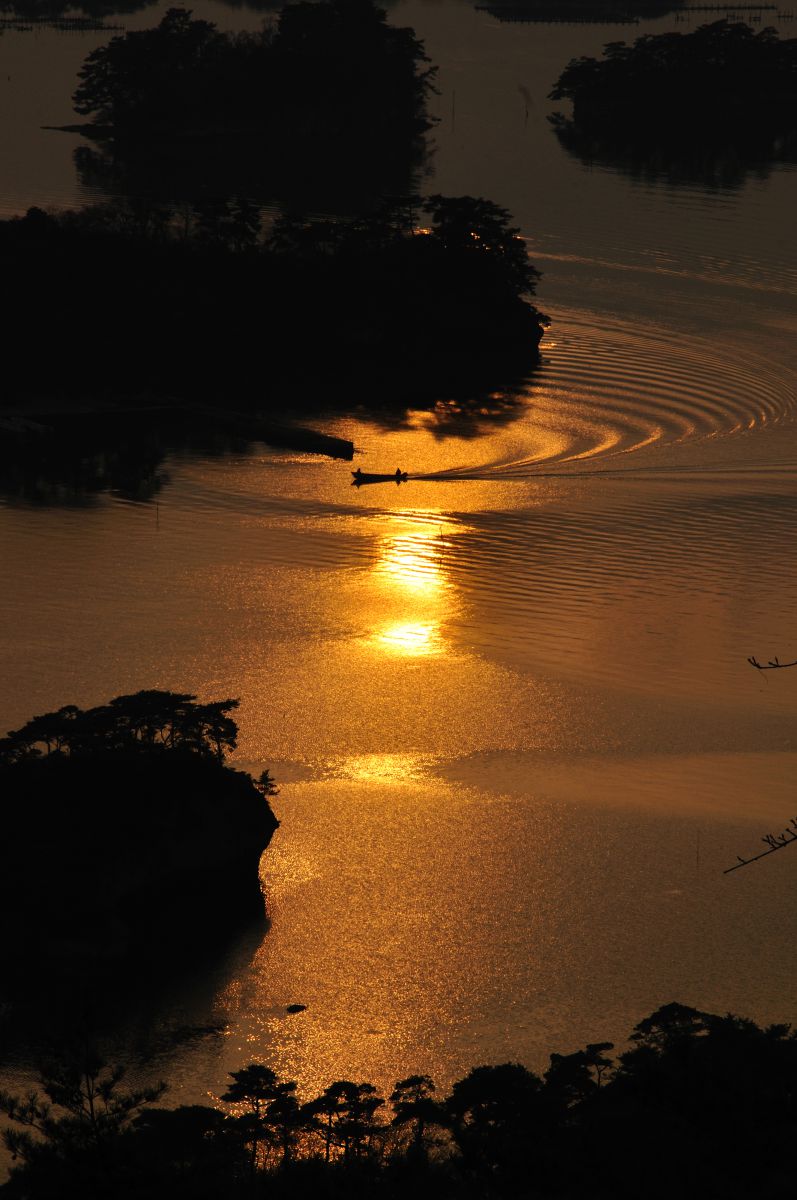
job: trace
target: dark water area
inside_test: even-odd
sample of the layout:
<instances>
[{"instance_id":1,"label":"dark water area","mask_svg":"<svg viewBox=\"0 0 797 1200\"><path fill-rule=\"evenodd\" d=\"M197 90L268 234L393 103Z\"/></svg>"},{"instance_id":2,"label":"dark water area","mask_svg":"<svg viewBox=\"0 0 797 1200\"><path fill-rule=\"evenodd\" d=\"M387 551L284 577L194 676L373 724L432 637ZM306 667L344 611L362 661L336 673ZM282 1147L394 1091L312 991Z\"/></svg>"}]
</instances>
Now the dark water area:
<instances>
[{"instance_id":1,"label":"dark water area","mask_svg":"<svg viewBox=\"0 0 797 1200\"><path fill-rule=\"evenodd\" d=\"M793 238L797 175L788 163L741 175L674 179L570 154L549 127L547 94L567 61L619 38L696 26L704 14L673 13L634 25L505 22L464 2L391 4L390 20L414 27L440 71L423 191L486 196L512 211L542 274L538 302L552 317L540 368L526 381L465 405L445 395L427 406L379 407L333 414L318 395L319 428L355 443L354 467L374 473L408 470L408 483L353 489L349 465L258 443L144 445L136 488L103 463L85 489L91 504L57 503L71 482L7 487L0 503L0 729L69 700L88 705L134 687L183 687L204 697L241 696L239 766L272 769L282 791L273 804L282 824L261 864L271 927L264 938L170 1002L164 1025L222 1028L167 1052L175 1103L219 1095L227 1073L258 1057L312 1092L341 1076L390 1086L411 1071L429 1072L443 1088L476 1063L522 1060L532 1067L598 1037L619 1038L641 1017L669 999L766 1021L794 1021L795 925L792 850L726 877L723 870L793 816L797 671L755 673L746 656L794 658L797 429L795 415L797 261ZM80 137L39 128L74 121L69 99L82 58L108 35L36 29L0 36L0 84L7 95L0 130L0 210L98 202L114 192L74 167ZM204 2L193 10L227 28L252 29L270 10ZM130 29L154 25L164 5L108 16ZM278 175L263 208L276 213L286 193ZM119 329L120 355L135 333ZM288 1020L289 1003L308 1007Z\"/></svg>"},{"instance_id":2,"label":"dark water area","mask_svg":"<svg viewBox=\"0 0 797 1200\"><path fill-rule=\"evenodd\" d=\"M425 155L412 147L392 155L375 144L348 143L332 145L322 138L308 151L304 146L299 153L291 143L264 145L249 135L234 139L227 137L204 141L198 146L149 145L133 146L117 154L99 145L79 145L74 152L74 166L81 195L114 200L120 197L142 198L151 203L186 204L209 197L246 195L265 208L276 202L287 211L332 213L352 216L376 208L384 195L402 195L414 192L426 176Z\"/></svg>"}]
</instances>

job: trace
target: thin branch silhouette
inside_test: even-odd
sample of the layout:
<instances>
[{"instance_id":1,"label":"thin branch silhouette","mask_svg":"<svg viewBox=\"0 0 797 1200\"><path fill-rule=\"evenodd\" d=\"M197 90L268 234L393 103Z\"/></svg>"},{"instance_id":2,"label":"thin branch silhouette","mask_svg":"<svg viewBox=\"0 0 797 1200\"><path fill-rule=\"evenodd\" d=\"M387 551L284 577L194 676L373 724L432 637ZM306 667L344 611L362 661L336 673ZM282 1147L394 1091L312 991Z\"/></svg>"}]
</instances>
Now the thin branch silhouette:
<instances>
[{"instance_id":1,"label":"thin branch silhouette","mask_svg":"<svg viewBox=\"0 0 797 1200\"><path fill-rule=\"evenodd\" d=\"M725 869L723 873L727 874L761 859L797 841L797 818L792 818L790 824L781 834L765 834L762 839L768 848L756 855L746 859L737 855L737 862L729 868ZM777 656L766 664L762 664L753 656L749 656L747 660L757 670L780 669L797 666L797 660L786 663L780 663Z\"/></svg>"},{"instance_id":2,"label":"thin branch silhouette","mask_svg":"<svg viewBox=\"0 0 797 1200\"><path fill-rule=\"evenodd\" d=\"M761 839L769 848L747 859L737 856L738 861L730 868L725 869L723 873L727 874L769 855L797 841L797 818L792 818L788 827L782 833L764 835Z\"/></svg>"},{"instance_id":3,"label":"thin branch silhouette","mask_svg":"<svg viewBox=\"0 0 797 1200\"><path fill-rule=\"evenodd\" d=\"M782 669L797 666L797 660L786 663L780 663L777 657L765 664L761 664L754 656L749 656L747 660L752 666L759 670L778 669Z\"/></svg>"}]
</instances>

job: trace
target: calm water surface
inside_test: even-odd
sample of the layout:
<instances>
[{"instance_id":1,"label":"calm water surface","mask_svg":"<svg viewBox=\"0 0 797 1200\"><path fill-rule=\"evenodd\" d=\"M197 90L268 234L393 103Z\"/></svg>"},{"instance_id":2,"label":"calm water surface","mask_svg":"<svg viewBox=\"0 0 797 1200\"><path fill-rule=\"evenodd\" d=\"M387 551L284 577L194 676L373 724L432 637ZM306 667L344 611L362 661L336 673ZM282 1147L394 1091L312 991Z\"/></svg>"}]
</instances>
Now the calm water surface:
<instances>
[{"instance_id":1,"label":"calm water surface","mask_svg":"<svg viewBox=\"0 0 797 1200\"><path fill-rule=\"evenodd\" d=\"M544 275L539 302L554 317L540 370L514 400L461 419L447 404L391 424L330 417L324 427L356 441L363 470L410 469L409 484L353 490L346 465L259 450L243 457L175 457L156 506L104 498L49 508L6 506L0 513L0 728L65 701L91 705L120 692L156 686L241 698L239 764L276 773L281 827L262 864L272 925L266 938L181 1002L188 1018L226 1020L227 1033L194 1046L169 1067L176 1101L221 1091L226 1072L259 1057L313 1090L340 1076L387 1085L415 1070L431 1073L442 1086L478 1062L518 1059L540 1068L550 1052L622 1035L651 1008L671 999L766 1020L795 1020L797 850L726 877L721 871L795 813L797 671L758 675L746 656L797 658L795 350L797 269L793 238L797 175L785 167L732 191L648 184L572 161L547 130L545 94L567 58L628 34L629 29L502 25L461 3L397 3L391 19L415 26L440 68L439 124L429 190L489 195L515 212ZM0 38L0 75L10 54L16 118L1 133L16 155L0 186L5 210L79 198L65 135L32 133L35 124L68 119L73 72L101 35L65 38L45 32ZM253 25L251 14L205 5L194 10L226 24ZM34 96L33 61L50 82ZM283 1011L296 1001L309 1006L298 1018ZM153 9L124 23L151 24Z\"/></svg>"}]
</instances>

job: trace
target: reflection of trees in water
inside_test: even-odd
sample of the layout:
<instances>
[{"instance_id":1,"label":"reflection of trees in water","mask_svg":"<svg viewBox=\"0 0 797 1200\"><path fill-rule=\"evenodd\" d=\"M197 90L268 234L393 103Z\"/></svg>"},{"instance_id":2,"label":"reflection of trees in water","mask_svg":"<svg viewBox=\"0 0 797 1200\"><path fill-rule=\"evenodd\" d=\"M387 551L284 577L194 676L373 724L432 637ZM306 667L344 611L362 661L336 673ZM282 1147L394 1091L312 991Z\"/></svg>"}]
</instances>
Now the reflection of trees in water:
<instances>
[{"instance_id":1,"label":"reflection of trees in water","mask_svg":"<svg viewBox=\"0 0 797 1200\"><path fill-rule=\"evenodd\" d=\"M242 195L261 205L276 203L286 210L350 214L366 212L378 207L385 195L408 195L421 189L423 179L429 172L429 156L422 142L399 146L358 142L355 138L319 139L304 138L298 146L290 138L236 137L226 136L193 142L133 144L118 146L107 140L77 147L74 152L75 166L81 186L113 197L128 196L166 204L192 203L212 197Z\"/></svg>"},{"instance_id":2,"label":"reflection of trees in water","mask_svg":"<svg viewBox=\"0 0 797 1200\"><path fill-rule=\"evenodd\" d=\"M244 452L248 445L245 439L202 426L196 417L172 409L146 409L115 412L40 414L40 432L5 433L0 442L0 493L10 499L31 503L70 505L104 493L131 501L146 502L156 498L171 476L163 464L169 455L198 453L205 457Z\"/></svg>"},{"instance_id":3,"label":"reflection of trees in water","mask_svg":"<svg viewBox=\"0 0 797 1200\"><path fill-rule=\"evenodd\" d=\"M170 447L169 440L155 433L120 436L108 433L48 429L44 434L4 438L0 444L0 493L11 499L32 503L69 505L82 502L93 495L108 493L128 500L145 501L153 499L168 480L168 474L163 468L163 460Z\"/></svg>"},{"instance_id":4,"label":"reflection of trees in water","mask_svg":"<svg viewBox=\"0 0 797 1200\"><path fill-rule=\"evenodd\" d=\"M581 131L568 122L555 127L556 136L563 147L586 166L601 166L635 179L678 186L699 185L726 189L739 188L748 178L767 179L776 163L765 158L752 160L731 144L716 147L681 145L669 143L657 144L653 139L645 146L619 146L613 138L604 139ZM796 161L793 153L789 159L781 157L776 161Z\"/></svg>"},{"instance_id":5,"label":"reflection of trees in water","mask_svg":"<svg viewBox=\"0 0 797 1200\"><path fill-rule=\"evenodd\" d=\"M462 378L460 390L451 386L450 376L447 389L435 397L430 397L425 405L422 400L414 399L410 407L385 407L375 411L357 412L358 419L372 423L383 431L398 431L411 428L421 428L441 440L451 437L462 439L474 439L494 432L497 427L509 425L523 415L527 408L528 394L534 375L528 376L528 363L520 365L515 379L509 378L502 387L486 382L481 390L474 382L472 370L468 381Z\"/></svg>"},{"instance_id":6,"label":"reflection of trees in water","mask_svg":"<svg viewBox=\"0 0 797 1200\"><path fill-rule=\"evenodd\" d=\"M13 502L65 506L81 504L103 493L142 504L155 499L172 478L165 464L167 457L200 454L204 457L252 453L263 444L213 429L196 430L196 416L187 430L171 412L160 418L160 426L144 411L104 421L95 416L41 417L46 432L3 436L0 440L0 495ZM447 390L445 397L414 397L411 406L397 403L374 412L353 407L352 414L387 431L422 427L441 440L448 437L476 438L515 420L525 411L528 378L516 385L479 392ZM318 414L309 403L295 414L308 425Z\"/></svg>"},{"instance_id":7,"label":"reflection of trees in water","mask_svg":"<svg viewBox=\"0 0 797 1200\"><path fill-rule=\"evenodd\" d=\"M492 390L482 395L442 400L437 400L423 417L423 426L439 438L454 436L460 438L475 438L493 431L496 426L508 425L520 417L525 410L526 395L519 387L502 390Z\"/></svg>"}]
</instances>

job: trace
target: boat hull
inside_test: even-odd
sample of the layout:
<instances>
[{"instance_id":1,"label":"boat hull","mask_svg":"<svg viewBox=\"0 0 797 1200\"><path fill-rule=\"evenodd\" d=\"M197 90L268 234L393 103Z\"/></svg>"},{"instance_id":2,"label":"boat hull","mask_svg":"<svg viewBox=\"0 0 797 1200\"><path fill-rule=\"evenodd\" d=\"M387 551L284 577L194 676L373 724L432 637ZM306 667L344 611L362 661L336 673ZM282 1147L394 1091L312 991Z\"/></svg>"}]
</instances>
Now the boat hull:
<instances>
[{"instance_id":1,"label":"boat hull","mask_svg":"<svg viewBox=\"0 0 797 1200\"><path fill-rule=\"evenodd\" d=\"M387 474L370 473L360 472L352 472L354 486L360 486L364 484L368 484L392 482L396 483L407 482L408 478L407 472Z\"/></svg>"}]
</instances>

